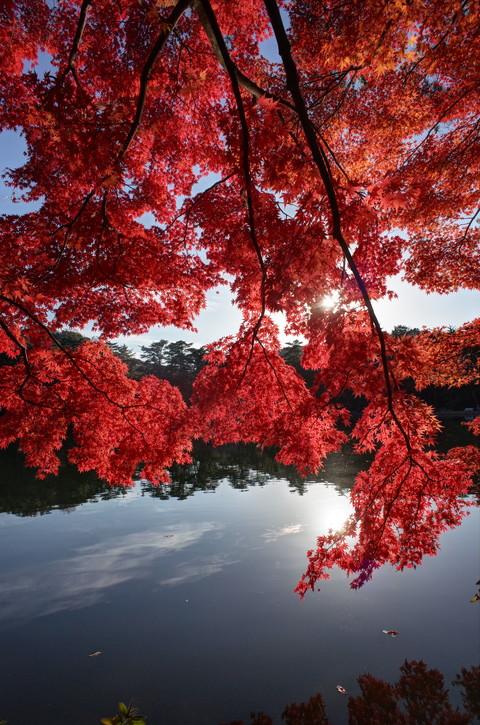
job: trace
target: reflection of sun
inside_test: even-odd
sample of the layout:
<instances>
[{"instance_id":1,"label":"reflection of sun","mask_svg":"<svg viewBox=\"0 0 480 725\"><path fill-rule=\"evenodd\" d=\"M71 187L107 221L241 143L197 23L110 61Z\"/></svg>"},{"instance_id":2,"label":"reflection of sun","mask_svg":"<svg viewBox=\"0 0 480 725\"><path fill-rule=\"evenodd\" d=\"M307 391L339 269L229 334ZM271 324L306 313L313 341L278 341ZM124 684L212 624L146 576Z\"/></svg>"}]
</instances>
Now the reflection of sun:
<instances>
[{"instance_id":1,"label":"reflection of sun","mask_svg":"<svg viewBox=\"0 0 480 725\"><path fill-rule=\"evenodd\" d=\"M324 520L326 524L328 529L332 529L335 531L341 529L344 525L346 521L347 517L347 512L342 508L337 509L333 509L327 512Z\"/></svg>"},{"instance_id":2,"label":"reflection of sun","mask_svg":"<svg viewBox=\"0 0 480 725\"><path fill-rule=\"evenodd\" d=\"M319 527L321 527L322 532L325 532L330 529L337 531L343 528L352 510L347 497L322 506L319 511L319 514L317 519Z\"/></svg>"}]
</instances>

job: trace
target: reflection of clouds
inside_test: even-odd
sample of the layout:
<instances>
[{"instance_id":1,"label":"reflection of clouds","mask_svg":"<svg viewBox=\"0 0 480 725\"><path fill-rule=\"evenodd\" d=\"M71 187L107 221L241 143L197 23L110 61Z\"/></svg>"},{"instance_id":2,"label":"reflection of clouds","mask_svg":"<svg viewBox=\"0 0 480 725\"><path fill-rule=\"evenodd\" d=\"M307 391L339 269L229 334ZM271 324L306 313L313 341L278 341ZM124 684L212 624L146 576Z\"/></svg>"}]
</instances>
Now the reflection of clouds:
<instances>
[{"instance_id":1,"label":"reflection of clouds","mask_svg":"<svg viewBox=\"0 0 480 725\"><path fill-rule=\"evenodd\" d=\"M143 576L156 559L169 553L180 551L196 543L207 534L218 531L223 527L211 522L203 522L196 525L182 525L164 530L139 532L116 537L109 541L79 548L72 557L57 560L39 568L34 567L0 579L0 620L36 617L60 611L82 608L98 602L111 587ZM200 562L199 576L193 577L193 572L186 571L187 567L175 578L190 580L210 575L220 571L224 564L218 557L204 563Z\"/></svg>"},{"instance_id":2,"label":"reflection of clouds","mask_svg":"<svg viewBox=\"0 0 480 725\"><path fill-rule=\"evenodd\" d=\"M183 564L178 566L176 570L176 575L161 581L160 584L166 586L175 586L200 580L210 576L221 572L226 567L233 564L238 563L238 560L232 560L225 556L220 555L216 555L204 560L200 560L193 564Z\"/></svg>"},{"instance_id":3,"label":"reflection of clouds","mask_svg":"<svg viewBox=\"0 0 480 725\"><path fill-rule=\"evenodd\" d=\"M291 524L286 526L274 529L270 529L266 530L262 537L268 542L273 542L284 536L296 534L300 533L304 528L302 524Z\"/></svg>"}]
</instances>

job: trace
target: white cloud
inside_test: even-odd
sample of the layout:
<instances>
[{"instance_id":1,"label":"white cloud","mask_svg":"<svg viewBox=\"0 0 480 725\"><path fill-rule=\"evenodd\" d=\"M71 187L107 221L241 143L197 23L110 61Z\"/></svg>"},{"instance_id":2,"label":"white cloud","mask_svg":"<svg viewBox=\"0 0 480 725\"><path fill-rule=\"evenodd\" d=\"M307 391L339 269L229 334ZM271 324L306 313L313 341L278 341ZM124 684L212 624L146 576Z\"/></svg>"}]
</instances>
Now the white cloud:
<instances>
[{"instance_id":1,"label":"white cloud","mask_svg":"<svg viewBox=\"0 0 480 725\"><path fill-rule=\"evenodd\" d=\"M263 538L268 542L275 542L280 538L285 536L294 535L300 533L304 528L302 524L291 524L286 526L274 529L268 529L262 534L262 538Z\"/></svg>"},{"instance_id":2,"label":"white cloud","mask_svg":"<svg viewBox=\"0 0 480 725\"><path fill-rule=\"evenodd\" d=\"M183 564L179 565L174 576L161 580L160 584L164 586L175 586L200 580L221 572L224 568L233 564L239 563L239 560L234 560L222 555L215 555L209 558L197 560L193 563Z\"/></svg>"},{"instance_id":3,"label":"white cloud","mask_svg":"<svg viewBox=\"0 0 480 725\"><path fill-rule=\"evenodd\" d=\"M49 562L45 567L31 566L0 579L0 621L36 617L60 611L84 608L100 601L112 587L128 581L141 578L158 558L190 547L209 534L220 531L224 527L212 522L203 522L196 525L182 525L158 531L137 532L78 549L73 556ZM220 571L221 559L214 559L209 562L200 562L198 579ZM193 574L183 570L183 576ZM182 571L176 578L182 577Z\"/></svg>"}]
</instances>

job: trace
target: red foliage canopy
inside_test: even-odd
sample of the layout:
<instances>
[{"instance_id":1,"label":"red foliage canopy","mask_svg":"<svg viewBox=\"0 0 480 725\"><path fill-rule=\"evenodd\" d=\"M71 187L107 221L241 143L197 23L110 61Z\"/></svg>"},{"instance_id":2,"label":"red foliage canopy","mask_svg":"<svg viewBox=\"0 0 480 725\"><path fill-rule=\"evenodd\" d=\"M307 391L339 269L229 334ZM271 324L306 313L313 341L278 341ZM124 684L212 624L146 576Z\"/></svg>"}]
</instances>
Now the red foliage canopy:
<instances>
[{"instance_id":1,"label":"red foliage canopy","mask_svg":"<svg viewBox=\"0 0 480 725\"><path fill-rule=\"evenodd\" d=\"M431 451L439 425L430 407L405 391L403 380L412 378L418 390L430 384L458 385L478 379L478 362L463 351L479 345L479 320L448 335L440 330L395 340L383 332L370 301L387 294L387 277L399 272L424 290L445 292L480 286L479 203L480 20L477 5L469 0L338 1L277 0L57 0L4 0L0 9L0 129L19 129L27 142L27 162L8 176L21 198L40 202L38 211L1 217L0 348L14 363L0 369L3 414L0 418L0 446L16 440L42 476L57 469L59 448L70 429L76 444L69 454L80 469L94 469L109 482L129 482L140 463L153 481L162 479L169 464L187 460L193 437L215 442L246 441L279 446L279 459L304 471L319 469L325 456L352 438L358 450L376 453L371 469L358 477L352 496L355 512L344 532L320 538L299 588L302 593L337 562L361 584L384 561L408 567L436 549L440 531L459 522L465 508L458 497L467 491L479 456L474 448L454 449L444 456ZM169 383L151 378L133 382L102 341L67 351L54 337L57 330L92 323L101 340L147 330L156 323L190 329L209 289L222 281L229 283L245 319L238 335L213 344L189 406ZM303 365L318 372L311 390L279 355L278 332L269 315L283 311L289 332L307 339ZM348 433L348 413L337 401L346 388L370 401L361 418ZM53 71L41 74L34 69L40 50L49 54ZM339 298L334 310L324 310L320 301L334 290ZM207 176L211 186L192 196L194 182ZM138 219L148 210L158 223L147 229Z\"/></svg>"}]
</instances>

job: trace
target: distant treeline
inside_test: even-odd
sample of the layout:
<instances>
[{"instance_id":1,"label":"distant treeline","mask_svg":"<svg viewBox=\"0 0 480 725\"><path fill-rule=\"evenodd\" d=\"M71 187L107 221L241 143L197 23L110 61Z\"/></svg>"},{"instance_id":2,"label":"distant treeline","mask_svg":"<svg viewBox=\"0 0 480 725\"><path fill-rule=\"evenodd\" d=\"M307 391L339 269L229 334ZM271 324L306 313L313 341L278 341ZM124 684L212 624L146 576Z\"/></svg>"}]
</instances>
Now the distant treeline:
<instances>
[{"instance_id":1,"label":"distant treeline","mask_svg":"<svg viewBox=\"0 0 480 725\"><path fill-rule=\"evenodd\" d=\"M129 374L132 378L138 379L146 375L153 375L167 380L179 388L187 401L191 395L193 382L198 373L204 365L205 349L183 341L170 342L166 340L160 340L142 347L137 357L127 345L112 342L108 344L111 350L128 366ZM462 410L467 407L480 407L480 398L477 386L472 384L458 388L436 387L431 386L417 394L438 410ZM309 386L314 382L315 371L302 369L301 360L304 345L298 340L294 340L281 349L280 353L285 360L296 369ZM76 348L88 338L77 332L69 331L57 332L57 337L64 346ZM354 413L359 413L365 405L365 400L356 397L348 390L342 394L340 401ZM420 329L403 326L396 326L391 333L395 336L414 336L420 333ZM406 388L414 392L413 381L405 381Z\"/></svg>"},{"instance_id":2,"label":"distant treeline","mask_svg":"<svg viewBox=\"0 0 480 725\"><path fill-rule=\"evenodd\" d=\"M166 340L159 340L141 348L137 357L127 345L114 342L107 343L112 352L117 356L127 365L130 377L137 379L147 375L153 375L167 380L179 388L186 399L190 398L193 381L204 364L205 349L183 341L170 342ZM64 347L77 348L88 338L77 332L71 331L61 331L55 335Z\"/></svg>"}]
</instances>

